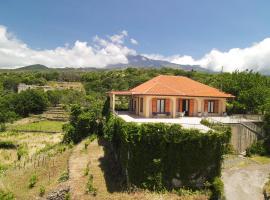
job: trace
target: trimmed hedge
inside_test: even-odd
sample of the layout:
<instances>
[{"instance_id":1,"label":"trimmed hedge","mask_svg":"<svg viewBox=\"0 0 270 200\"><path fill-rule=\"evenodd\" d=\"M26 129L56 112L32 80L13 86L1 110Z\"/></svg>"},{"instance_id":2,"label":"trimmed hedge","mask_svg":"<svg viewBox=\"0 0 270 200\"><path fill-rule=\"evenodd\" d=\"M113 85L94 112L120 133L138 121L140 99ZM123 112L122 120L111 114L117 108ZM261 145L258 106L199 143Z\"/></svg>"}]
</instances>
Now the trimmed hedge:
<instances>
[{"instance_id":1,"label":"trimmed hedge","mask_svg":"<svg viewBox=\"0 0 270 200\"><path fill-rule=\"evenodd\" d=\"M213 181L215 177L220 176L221 171L222 157L230 140L231 132L228 130L224 132L210 131L206 133L202 133L198 130L192 129L184 129L179 125L170 125L159 123L149 123L139 124L127 122L115 116L110 116L104 128L104 136L111 141L118 159L121 164L123 173L126 175L127 183L139 187L159 191L165 189L172 189L176 187L203 188L205 183Z\"/></svg>"}]
</instances>

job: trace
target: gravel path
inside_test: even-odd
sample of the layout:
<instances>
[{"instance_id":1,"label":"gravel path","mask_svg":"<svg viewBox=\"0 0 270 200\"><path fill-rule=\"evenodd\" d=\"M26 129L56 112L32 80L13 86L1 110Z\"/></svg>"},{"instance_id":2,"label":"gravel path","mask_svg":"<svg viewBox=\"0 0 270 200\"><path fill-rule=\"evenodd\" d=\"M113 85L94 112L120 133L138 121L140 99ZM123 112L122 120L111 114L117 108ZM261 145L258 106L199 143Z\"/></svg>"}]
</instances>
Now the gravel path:
<instances>
[{"instance_id":1,"label":"gravel path","mask_svg":"<svg viewBox=\"0 0 270 200\"><path fill-rule=\"evenodd\" d=\"M262 200L264 199L262 190L265 183L266 182L269 175L270 169L270 164L257 164L253 163L246 166L234 167L228 169L224 169L222 173L222 178L224 183L225 195L227 200Z\"/></svg>"}]
</instances>

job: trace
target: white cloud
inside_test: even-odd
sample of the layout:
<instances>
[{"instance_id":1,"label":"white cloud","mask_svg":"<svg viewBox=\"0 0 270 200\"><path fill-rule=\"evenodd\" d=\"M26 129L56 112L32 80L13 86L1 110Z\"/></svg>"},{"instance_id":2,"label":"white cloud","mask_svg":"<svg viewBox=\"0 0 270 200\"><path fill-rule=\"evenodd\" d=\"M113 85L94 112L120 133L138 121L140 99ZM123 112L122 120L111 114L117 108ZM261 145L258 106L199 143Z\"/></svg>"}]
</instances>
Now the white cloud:
<instances>
[{"instance_id":1,"label":"white cloud","mask_svg":"<svg viewBox=\"0 0 270 200\"><path fill-rule=\"evenodd\" d=\"M130 41L132 44L137 45L138 45L138 41L133 38L131 38Z\"/></svg>"},{"instance_id":2,"label":"white cloud","mask_svg":"<svg viewBox=\"0 0 270 200\"><path fill-rule=\"evenodd\" d=\"M201 58L196 60L190 56L185 55L183 56L179 55L167 56L163 56L159 54L150 54L144 56L153 59L161 60L165 60L173 63L187 65L185 64L192 65L199 65L205 68L211 69L215 71L219 71L223 66L223 70L226 71L231 72L235 70L241 70L252 69L252 70L270 74L270 38L266 38L258 43L253 44L249 47L241 49L239 48L233 48L226 52L223 52L216 49L211 50L210 52L206 54Z\"/></svg>"},{"instance_id":3,"label":"white cloud","mask_svg":"<svg viewBox=\"0 0 270 200\"><path fill-rule=\"evenodd\" d=\"M107 38L109 39L103 39L96 36L93 40L93 46L89 45L87 42L83 42L78 40L72 45L66 44L62 47L58 47L54 49L50 50L35 50L28 47L24 42L20 41L13 35L8 32L6 26L0 26L0 67L10 68L24 66L38 63L43 64L50 67L104 67L109 64L126 63L128 62L127 55L132 54L136 54L136 51L125 46L124 45L124 40L128 35L127 31L123 31L119 34L114 35Z\"/></svg>"}]
</instances>

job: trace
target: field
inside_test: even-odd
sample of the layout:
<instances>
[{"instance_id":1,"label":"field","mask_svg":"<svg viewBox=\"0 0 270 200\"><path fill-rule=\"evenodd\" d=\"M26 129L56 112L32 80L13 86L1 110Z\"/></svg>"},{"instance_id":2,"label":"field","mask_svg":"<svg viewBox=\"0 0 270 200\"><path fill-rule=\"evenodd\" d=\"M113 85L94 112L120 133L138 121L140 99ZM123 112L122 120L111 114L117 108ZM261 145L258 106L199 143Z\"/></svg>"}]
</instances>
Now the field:
<instances>
[{"instance_id":1,"label":"field","mask_svg":"<svg viewBox=\"0 0 270 200\"><path fill-rule=\"evenodd\" d=\"M63 136L62 127L65 122L59 121L52 121L44 119L39 116L34 116L32 117L22 119L12 124L7 125L6 131L0 133L0 191L2 190L12 192L17 199L35 199L42 190L45 195L59 184L58 178L67 170L67 165L71 150L68 146L61 144ZM36 177L36 182L33 187L29 187L31 178Z\"/></svg>"}]
</instances>

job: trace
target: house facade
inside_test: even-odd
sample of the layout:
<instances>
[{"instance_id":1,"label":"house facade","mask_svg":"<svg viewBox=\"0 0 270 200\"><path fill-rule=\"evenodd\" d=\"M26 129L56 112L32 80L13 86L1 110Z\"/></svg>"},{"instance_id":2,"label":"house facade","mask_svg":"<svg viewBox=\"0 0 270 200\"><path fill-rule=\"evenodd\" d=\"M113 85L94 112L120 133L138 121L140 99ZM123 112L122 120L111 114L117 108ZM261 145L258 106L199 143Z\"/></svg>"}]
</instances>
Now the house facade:
<instances>
[{"instance_id":1,"label":"house facade","mask_svg":"<svg viewBox=\"0 0 270 200\"><path fill-rule=\"evenodd\" d=\"M112 91L108 93L110 100L110 107L112 111L115 111L115 102L118 96L125 96L129 98L129 112L139 116L148 118L159 117L165 117L174 118L182 116L223 116L226 112L226 101L230 98L234 98L234 96L223 92L215 88L206 85L183 76L178 76L160 75L128 91Z\"/></svg>"}]
</instances>

